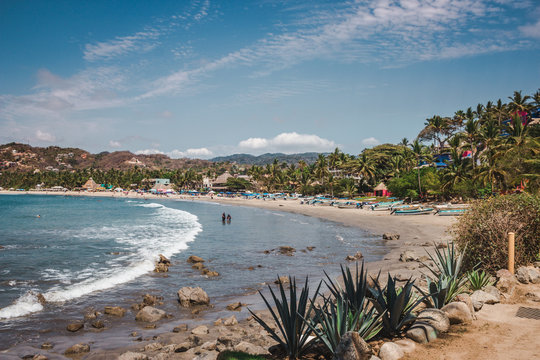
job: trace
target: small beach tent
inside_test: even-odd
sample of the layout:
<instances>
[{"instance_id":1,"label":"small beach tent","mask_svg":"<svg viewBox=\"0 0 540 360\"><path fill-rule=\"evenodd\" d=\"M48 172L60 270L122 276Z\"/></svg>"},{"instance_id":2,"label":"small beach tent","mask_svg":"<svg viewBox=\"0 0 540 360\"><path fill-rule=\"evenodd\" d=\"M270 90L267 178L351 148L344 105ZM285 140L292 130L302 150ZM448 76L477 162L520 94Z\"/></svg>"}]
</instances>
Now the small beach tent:
<instances>
[{"instance_id":1,"label":"small beach tent","mask_svg":"<svg viewBox=\"0 0 540 360\"><path fill-rule=\"evenodd\" d=\"M374 195L378 197L381 197L390 196L391 194L388 190L384 183L381 182L381 183L374 188Z\"/></svg>"},{"instance_id":2,"label":"small beach tent","mask_svg":"<svg viewBox=\"0 0 540 360\"><path fill-rule=\"evenodd\" d=\"M89 178L89 180L81 187L84 189L88 191L95 191L98 187L97 183L91 178Z\"/></svg>"}]
</instances>

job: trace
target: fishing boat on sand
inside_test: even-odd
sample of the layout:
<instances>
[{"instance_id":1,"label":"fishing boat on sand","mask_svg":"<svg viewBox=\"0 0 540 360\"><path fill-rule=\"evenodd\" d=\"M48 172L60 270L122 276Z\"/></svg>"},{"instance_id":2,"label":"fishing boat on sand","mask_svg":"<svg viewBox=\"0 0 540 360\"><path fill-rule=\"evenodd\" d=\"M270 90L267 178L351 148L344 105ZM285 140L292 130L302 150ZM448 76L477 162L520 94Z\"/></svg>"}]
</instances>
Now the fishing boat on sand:
<instances>
[{"instance_id":1,"label":"fishing boat on sand","mask_svg":"<svg viewBox=\"0 0 540 360\"><path fill-rule=\"evenodd\" d=\"M464 214L467 210L468 209L443 209L439 210L436 210L435 214L441 216L460 216Z\"/></svg>"},{"instance_id":2,"label":"fishing boat on sand","mask_svg":"<svg viewBox=\"0 0 540 360\"><path fill-rule=\"evenodd\" d=\"M399 209L394 211L393 214L398 215L424 215L432 213L434 209L433 208L425 207L419 207L415 209Z\"/></svg>"}]
</instances>

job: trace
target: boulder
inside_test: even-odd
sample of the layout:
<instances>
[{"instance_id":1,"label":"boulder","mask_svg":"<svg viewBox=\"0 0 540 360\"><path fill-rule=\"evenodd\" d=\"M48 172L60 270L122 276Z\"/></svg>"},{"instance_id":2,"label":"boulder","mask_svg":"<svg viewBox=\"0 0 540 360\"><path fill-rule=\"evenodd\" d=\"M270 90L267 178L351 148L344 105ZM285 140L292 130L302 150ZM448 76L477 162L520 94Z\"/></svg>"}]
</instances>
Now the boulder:
<instances>
[{"instance_id":1,"label":"boulder","mask_svg":"<svg viewBox=\"0 0 540 360\"><path fill-rule=\"evenodd\" d=\"M44 355L40 354L37 354L32 357L32 360L48 360L48 357Z\"/></svg>"},{"instance_id":2,"label":"boulder","mask_svg":"<svg viewBox=\"0 0 540 360\"><path fill-rule=\"evenodd\" d=\"M211 351L203 353L202 353L193 358L193 360L216 360L218 357L219 353L216 351Z\"/></svg>"},{"instance_id":3,"label":"boulder","mask_svg":"<svg viewBox=\"0 0 540 360\"><path fill-rule=\"evenodd\" d=\"M119 317L123 317L125 315L126 311L127 310L123 308L118 306L106 306L104 309L104 313L110 315Z\"/></svg>"},{"instance_id":4,"label":"boulder","mask_svg":"<svg viewBox=\"0 0 540 360\"><path fill-rule=\"evenodd\" d=\"M149 294L145 294L143 298L143 303L141 303L145 306L153 306L157 304L159 299L161 299L156 296L154 296Z\"/></svg>"},{"instance_id":5,"label":"boulder","mask_svg":"<svg viewBox=\"0 0 540 360\"><path fill-rule=\"evenodd\" d=\"M220 275L218 272L207 269L203 269L202 272L202 274L207 276L210 277L216 277Z\"/></svg>"},{"instance_id":6,"label":"boulder","mask_svg":"<svg viewBox=\"0 0 540 360\"><path fill-rule=\"evenodd\" d=\"M118 360L148 360L148 356L142 353L128 351L120 355L117 359Z\"/></svg>"},{"instance_id":7,"label":"boulder","mask_svg":"<svg viewBox=\"0 0 540 360\"><path fill-rule=\"evenodd\" d=\"M479 311L483 306L485 304L494 304L499 302L500 300L496 297L493 295L482 290L476 290L471 296L471 300L475 311Z\"/></svg>"},{"instance_id":8,"label":"boulder","mask_svg":"<svg viewBox=\"0 0 540 360\"><path fill-rule=\"evenodd\" d=\"M76 344L68 348L64 353L64 355L77 355L89 352L90 351L90 347L88 344L84 343L78 343L80 344Z\"/></svg>"},{"instance_id":9,"label":"boulder","mask_svg":"<svg viewBox=\"0 0 540 360\"><path fill-rule=\"evenodd\" d=\"M85 323L79 322L75 322L67 325L66 330L72 332L76 332L83 328L84 324Z\"/></svg>"},{"instance_id":10,"label":"boulder","mask_svg":"<svg viewBox=\"0 0 540 360\"><path fill-rule=\"evenodd\" d=\"M406 354L413 352L416 348L416 344L414 341L404 338L406 339L402 339L394 341L394 343L398 345L403 351Z\"/></svg>"},{"instance_id":11,"label":"boulder","mask_svg":"<svg viewBox=\"0 0 540 360\"><path fill-rule=\"evenodd\" d=\"M514 275L510 273L507 269L502 269L496 272L497 280L496 287L503 293L510 295L512 295L515 288L518 282Z\"/></svg>"},{"instance_id":12,"label":"boulder","mask_svg":"<svg viewBox=\"0 0 540 360\"><path fill-rule=\"evenodd\" d=\"M341 338L341 340L336 349L334 360L369 360L371 357L371 348L360 336L357 332L346 332Z\"/></svg>"},{"instance_id":13,"label":"boulder","mask_svg":"<svg viewBox=\"0 0 540 360\"><path fill-rule=\"evenodd\" d=\"M296 249L292 247L288 246L280 246L279 248L279 252L284 255L291 256L293 256Z\"/></svg>"},{"instance_id":14,"label":"boulder","mask_svg":"<svg viewBox=\"0 0 540 360\"><path fill-rule=\"evenodd\" d=\"M499 303L500 301L501 296L499 291L496 287L489 285L491 286L487 286L482 289L485 292L493 296L496 300L495 304L496 303Z\"/></svg>"},{"instance_id":15,"label":"boulder","mask_svg":"<svg viewBox=\"0 0 540 360\"><path fill-rule=\"evenodd\" d=\"M234 311L240 311L243 304L240 302L234 302L236 303L232 303L226 306L227 310Z\"/></svg>"},{"instance_id":16,"label":"boulder","mask_svg":"<svg viewBox=\"0 0 540 360\"><path fill-rule=\"evenodd\" d=\"M91 326L97 329L103 329L105 326L104 322L101 320L96 320L91 323Z\"/></svg>"},{"instance_id":17,"label":"boulder","mask_svg":"<svg viewBox=\"0 0 540 360\"><path fill-rule=\"evenodd\" d=\"M195 328L191 331L191 334L195 335L199 335L200 336L205 335L209 333L209 331L208 327L204 326L205 325L201 325Z\"/></svg>"},{"instance_id":18,"label":"boulder","mask_svg":"<svg viewBox=\"0 0 540 360\"><path fill-rule=\"evenodd\" d=\"M188 330L188 325L186 324L181 324L175 327L174 327L172 331L175 333L184 332Z\"/></svg>"},{"instance_id":19,"label":"boulder","mask_svg":"<svg viewBox=\"0 0 540 360\"><path fill-rule=\"evenodd\" d=\"M399 240L400 236L400 234L387 232L382 235L383 240Z\"/></svg>"},{"instance_id":20,"label":"boulder","mask_svg":"<svg viewBox=\"0 0 540 360\"><path fill-rule=\"evenodd\" d=\"M527 266L529 267L521 267L517 269L516 273L516 277L519 282L526 284L531 283L536 284L540 283L540 270L532 266Z\"/></svg>"},{"instance_id":21,"label":"boulder","mask_svg":"<svg viewBox=\"0 0 540 360\"><path fill-rule=\"evenodd\" d=\"M407 250L400 254L400 261L405 262L418 261L419 258L418 257L412 250Z\"/></svg>"},{"instance_id":22,"label":"boulder","mask_svg":"<svg viewBox=\"0 0 540 360\"><path fill-rule=\"evenodd\" d=\"M53 344L49 342L46 342L41 345L41 349L45 350L49 350L53 349L54 345Z\"/></svg>"},{"instance_id":23,"label":"boulder","mask_svg":"<svg viewBox=\"0 0 540 360\"><path fill-rule=\"evenodd\" d=\"M160 320L166 317L166 312L162 310L150 306L146 306L138 312L135 319L138 321L147 322L155 322Z\"/></svg>"},{"instance_id":24,"label":"boulder","mask_svg":"<svg viewBox=\"0 0 540 360\"><path fill-rule=\"evenodd\" d=\"M216 350L217 342L216 340L212 341L208 341L202 344L201 347L202 350L212 351Z\"/></svg>"},{"instance_id":25,"label":"boulder","mask_svg":"<svg viewBox=\"0 0 540 360\"><path fill-rule=\"evenodd\" d=\"M455 302L461 302L466 304L468 308L473 319L475 319L475 313L471 298L469 294L464 293L456 296L454 299ZM452 320L451 323L452 325Z\"/></svg>"},{"instance_id":26,"label":"boulder","mask_svg":"<svg viewBox=\"0 0 540 360\"><path fill-rule=\"evenodd\" d=\"M431 309L426 309L420 312L417 317L415 324L420 323L427 324L434 328L438 333L443 333L448 331L450 326L450 322L448 317L445 312L438 309L429 308Z\"/></svg>"},{"instance_id":27,"label":"boulder","mask_svg":"<svg viewBox=\"0 0 540 360\"><path fill-rule=\"evenodd\" d=\"M269 354L268 350L260 346L254 345L250 343L243 341L233 347L233 350L236 351L246 353L252 355L265 355Z\"/></svg>"},{"instance_id":28,"label":"boulder","mask_svg":"<svg viewBox=\"0 0 540 360\"><path fill-rule=\"evenodd\" d=\"M402 348L398 345L396 343L390 342L385 342L381 347L379 353L379 358L382 360L396 360L401 358L404 356L404 352Z\"/></svg>"},{"instance_id":29,"label":"boulder","mask_svg":"<svg viewBox=\"0 0 540 360\"><path fill-rule=\"evenodd\" d=\"M454 324L469 323L473 320L473 316L469 307L465 302L451 302L443 307L441 310L446 313L449 319L450 324ZM470 305L472 308L472 300Z\"/></svg>"},{"instance_id":30,"label":"boulder","mask_svg":"<svg viewBox=\"0 0 540 360\"><path fill-rule=\"evenodd\" d=\"M159 260L156 262L154 271L157 272L168 272L168 268L171 264L169 259L167 259L164 255L160 254L159 256Z\"/></svg>"},{"instance_id":31,"label":"boulder","mask_svg":"<svg viewBox=\"0 0 540 360\"><path fill-rule=\"evenodd\" d=\"M210 300L206 292L202 288L198 287L193 288L191 287L183 287L177 293L180 304L184 307L189 307L193 305L209 305Z\"/></svg>"},{"instance_id":32,"label":"boulder","mask_svg":"<svg viewBox=\"0 0 540 360\"><path fill-rule=\"evenodd\" d=\"M191 255L187 260L188 263L193 263L191 264L197 263L201 263L206 261L200 257L195 255Z\"/></svg>"},{"instance_id":33,"label":"boulder","mask_svg":"<svg viewBox=\"0 0 540 360\"><path fill-rule=\"evenodd\" d=\"M223 325L227 326L231 326L239 324L235 316L233 314L232 316L223 320Z\"/></svg>"},{"instance_id":34,"label":"boulder","mask_svg":"<svg viewBox=\"0 0 540 360\"><path fill-rule=\"evenodd\" d=\"M197 270L201 270L205 269L205 265L201 262L197 262L192 265L193 270L194 269Z\"/></svg>"},{"instance_id":35,"label":"boulder","mask_svg":"<svg viewBox=\"0 0 540 360\"><path fill-rule=\"evenodd\" d=\"M437 338L437 331L434 327L427 323L420 322L416 321L406 333L406 337L418 343L424 344L432 341ZM383 360L385 359L379 355Z\"/></svg>"},{"instance_id":36,"label":"boulder","mask_svg":"<svg viewBox=\"0 0 540 360\"><path fill-rule=\"evenodd\" d=\"M144 347L144 351L149 352L157 351L163 348L163 346L161 343L155 342L154 343L150 343L148 344Z\"/></svg>"},{"instance_id":37,"label":"boulder","mask_svg":"<svg viewBox=\"0 0 540 360\"><path fill-rule=\"evenodd\" d=\"M168 266L164 264L160 263L156 263L155 266L154 272L161 273L168 272Z\"/></svg>"}]
</instances>

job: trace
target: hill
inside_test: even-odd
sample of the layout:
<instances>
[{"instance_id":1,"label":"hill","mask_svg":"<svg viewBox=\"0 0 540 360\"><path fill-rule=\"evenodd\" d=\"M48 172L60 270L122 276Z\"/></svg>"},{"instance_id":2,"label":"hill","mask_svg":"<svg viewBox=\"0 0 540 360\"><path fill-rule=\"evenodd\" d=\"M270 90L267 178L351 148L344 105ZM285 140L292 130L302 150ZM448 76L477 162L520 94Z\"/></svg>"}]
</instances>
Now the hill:
<instances>
[{"instance_id":1,"label":"hill","mask_svg":"<svg viewBox=\"0 0 540 360\"><path fill-rule=\"evenodd\" d=\"M246 154L237 154L212 158L210 161L217 162L233 162L245 165L262 165L271 164L276 158L280 163L297 164L301 160L305 161L308 165L314 163L317 159L319 153L311 152L294 154L272 153L268 153L257 156Z\"/></svg>"}]
</instances>

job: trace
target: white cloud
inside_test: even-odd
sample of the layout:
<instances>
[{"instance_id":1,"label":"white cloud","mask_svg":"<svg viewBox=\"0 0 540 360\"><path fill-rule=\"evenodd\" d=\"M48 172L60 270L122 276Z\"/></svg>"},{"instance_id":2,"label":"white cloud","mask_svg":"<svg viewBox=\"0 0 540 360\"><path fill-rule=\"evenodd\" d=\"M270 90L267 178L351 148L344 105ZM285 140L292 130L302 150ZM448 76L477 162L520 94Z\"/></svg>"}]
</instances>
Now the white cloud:
<instances>
[{"instance_id":1,"label":"white cloud","mask_svg":"<svg viewBox=\"0 0 540 360\"><path fill-rule=\"evenodd\" d=\"M88 61L94 61L104 59L111 59L134 51L145 52L149 51L157 45L153 42L161 35L156 29L151 29L146 31L142 31L130 36L117 37L111 41L99 42L95 44L86 44L83 58Z\"/></svg>"},{"instance_id":2,"label":"white cloud","mask_svg":"<svg viewBox=\"0 0 540 360\"><path fill-rule=\"evenodd\" d=\"M35 134L35 138L40 141L48 142L52 142L56 141L56 137L50 133L39 130L37 130Z\"/></svg>"},{"instance_id":3,"label":"white cloud","mask_svg":"<svg viewBox=\"0 0 540 360\"><path fill-rule=\"evenodd\" d=\"M238 147L245 150L254 150L258 152L262 151L291 153L312 151L317 152L324 152L333 150L338 145L333 141L322 138L316 135L306 134L299 134L295 132L291 132L289 133L282 133L270 139L260 138L249 138L239 142Z\"/></svg>"},{"instance_id":4,"label":"white cloud","mask_svg":"<svg viewBox=\"0 0 540 360\"><path fill-rule=\"evenodd\" d=\"M374 146L380 144L380 141L377 139L373 137L369 137L362 140L362 144L365 146Z\"/></svg>"},{"instance_id":5,"label":"white cloud","mask_svg":"<svg viewBox=\"0 0 540 360\"><path fill-rule=\"evenodd\" d=\"M135 151L135 154L140 155L146 155L159 154L163 154L165 153L157 149L145 149L143 150L139 150Z\"/></svg>"},{"instance_id":6,"label":"white cloud","mask_svg":"<svg viewBox=\"0 0 540 360\"><path fill-rule=\"evenodd\" d=\"M164 111L159 114L160 116L161 117L166 118L170 118L174 115L173 114L171 111L165 110L167 111Z\"/></svg>"},{"instance_id":7,"label":"white cloud","mask_svg":"<svg viewBox=\"0 0 540 360\"><path fill-rule=\"evenodd\" d=\"M536 24L531 24L519 27L519 30L526 36L534 38L540 38L540 20L535 23Z\"/></svg>"},{"instance_id":8,"label":"white cloud","mask_svg":"<svg viewBox=\"0 0 540 360\"><path fill-rule=\"evenodd\" d=\"M176 150L178 149L172 150L173 151L167 153L168 156L172 158L208 158L212 156L214 154L210 150L204 147L202 148L191 148L184 151Z\"/></svg>"},{"instance_id":9,"label":"white cloud","mask_svg":"<svg viewBox=\"0 0 540 360\"><path fill-rule=\"evenodd\" d=\"M111 140L109 142L109 146L113 148L120 148L122 146L120 142Z\"/></svg>"}]
</instances>

